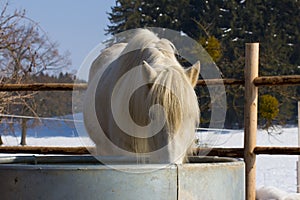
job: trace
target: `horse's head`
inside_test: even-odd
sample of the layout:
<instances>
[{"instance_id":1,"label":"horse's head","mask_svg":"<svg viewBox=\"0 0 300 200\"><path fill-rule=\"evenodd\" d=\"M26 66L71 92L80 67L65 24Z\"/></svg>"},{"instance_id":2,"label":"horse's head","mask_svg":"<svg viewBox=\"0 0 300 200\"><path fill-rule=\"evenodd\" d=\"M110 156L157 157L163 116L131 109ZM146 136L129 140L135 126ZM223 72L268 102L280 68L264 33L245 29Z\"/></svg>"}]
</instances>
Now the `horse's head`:
<instances>
[{"instance_id":1,"label":"horse's head","mask_svg":"<svg viewBox=\"0 0 300 200\"><path fill-rule=\"evenodd\" d=\"M148 82L152 82L150 89L148 98L150 107L153 105L162 105L164 112L163 114L166 119L166 126L168 131L174 134L179 131L182 126L188 120L193 120L198 124L199 112L197 98L193 89L196 85L198 78L200 70L200 61L197 62L189 68L185 69L179 64L177 60L173 60L171 62L168 57L167 62L156 62L148 63L144 60L142 66L143 76ZM175 56L172 57L176 59Z\"/></svg>"}]
</instances>

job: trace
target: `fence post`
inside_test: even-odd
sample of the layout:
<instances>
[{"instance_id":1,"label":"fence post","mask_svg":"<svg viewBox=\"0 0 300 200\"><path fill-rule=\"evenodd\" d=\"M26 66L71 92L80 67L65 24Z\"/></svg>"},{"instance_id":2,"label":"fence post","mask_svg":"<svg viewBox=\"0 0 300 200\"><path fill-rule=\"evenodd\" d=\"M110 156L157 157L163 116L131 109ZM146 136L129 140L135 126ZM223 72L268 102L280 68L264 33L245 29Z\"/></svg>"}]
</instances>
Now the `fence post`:
<instances>
[{"instance_id":1,"label":"fence post","mask_svg":"<svg viewBox=\"0 0 300 200\"><path fill-rule=\"evenodd\" d=\"M246 173L245 171L246 179L246 200L255 200L256 187L256 156L254 153L254 149L256 146L257 119L257 111L258 107L257 103L258 95L258 88L254 85L253 80L258 76L259 54L259 43L247 43L245 53L245 69L244 73L245 79L245 102L244 107L245 105L244 112L244 159L246 166Z\"/></svg>"},{"instance_id":2,"label":"fence post","mask_svg":"<svg viewBox=\"0 0 300 200\"><path fill-rule=\"evenodd\" d=\"M297 170L297 192L300 193L300 157L298 154ZM298 148L300 145L300 101L298 101Z\"/></svg>"}]
</instances>

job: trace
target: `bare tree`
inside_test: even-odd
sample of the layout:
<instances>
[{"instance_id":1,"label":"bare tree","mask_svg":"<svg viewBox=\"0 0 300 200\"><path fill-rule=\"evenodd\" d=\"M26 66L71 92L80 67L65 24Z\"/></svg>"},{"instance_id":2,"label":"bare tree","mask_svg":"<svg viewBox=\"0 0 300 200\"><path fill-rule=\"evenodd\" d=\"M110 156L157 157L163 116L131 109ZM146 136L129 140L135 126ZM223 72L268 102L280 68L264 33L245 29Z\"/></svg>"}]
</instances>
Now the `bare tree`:
<instances>
[{"instance_id":1,"label":"bare tree","mask_svg":"<svg viewBox=\"0 0 300 200\"><path fill-rule=\"evenodd\" d=\"M32 83L31 77L40 73L46 70L58 70L66 67L70 65L69 53L61 55L58 50L58 44L50 41L47 35L39 25L31 19L25 16L25 10L17 10L12 13L8 13L8 3L5 3L0 0L0 4L4 5L0 10L0 83ZM36 103L33 98L36 92L0 92L0 113L5 114L32 115L37 116L34 109ZM27 119L23 119L21 124L22 128L22 139L21 144L25 145L26 125Z\"/></svg>"}]
</instances>

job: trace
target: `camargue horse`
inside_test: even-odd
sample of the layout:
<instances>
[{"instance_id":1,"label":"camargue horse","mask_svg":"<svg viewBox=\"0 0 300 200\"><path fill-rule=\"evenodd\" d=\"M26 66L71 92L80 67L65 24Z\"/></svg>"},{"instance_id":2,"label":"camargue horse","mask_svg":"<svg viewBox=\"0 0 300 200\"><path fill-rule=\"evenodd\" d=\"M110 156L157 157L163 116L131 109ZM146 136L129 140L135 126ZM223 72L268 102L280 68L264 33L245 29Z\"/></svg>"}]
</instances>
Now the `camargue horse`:
<instances>
[{"instance_id":1,"label":"camargue horse","mask_svg":"<svg viewBox=\"0 0 300 200\"><path fill-rule=\"evenodd\" d=\"M195 130L199 122L199 109L197 97L194 91L200 69L200 61L186 69L182 67L176 58L176 50L174 46L169 40L160 37L146 29L137 29L127 43L117 43L104 50L93 62L90 70L88 87L84 104L84 121L87 132L96 145L96 155L107 156L125 156L137 158L136 162L159 163L183 163L190 150L195 138Z\"/></svg>"}]
</instances>

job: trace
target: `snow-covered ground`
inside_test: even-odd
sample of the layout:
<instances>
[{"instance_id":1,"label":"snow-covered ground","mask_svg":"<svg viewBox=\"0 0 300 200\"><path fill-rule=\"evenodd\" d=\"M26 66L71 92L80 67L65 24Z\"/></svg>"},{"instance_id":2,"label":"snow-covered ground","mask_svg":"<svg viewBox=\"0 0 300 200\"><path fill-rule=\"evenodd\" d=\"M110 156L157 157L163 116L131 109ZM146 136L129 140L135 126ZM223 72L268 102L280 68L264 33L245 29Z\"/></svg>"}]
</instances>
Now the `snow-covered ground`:
<instances>
[{"instance_id":1,"label":"snow-covered ground","mask_svg":"<svg viewBox=\"0 0 300 200\"><path fill-rule=\"evenodd\" d=\"M299 156L283 156L277 155L273 156L267 155L257 155L257 188L264 186L272 186L280 189L286 192L296 192L297 184L296 164ZM200 140L203 145L218 147L243 147L243 130L226 130L222 132L214 131L201 131L198 135ZM264 146L298 146L298 128L294 127L290 128L283 128L281 134L277 135L269 135L266 131L260 130L257 133L257 145ZM88 138L70 137L62 137L58 136L54 137L27 137L27 144L31 146L82 146L93 143ZM20 137L8 136L2 136L3 142L7 145L11 146L20 144Z\"/></svg>"},{"instance_id":2,"label":"snow-covered ground","mask_svg":"<svg viewBox=\"0 0 300 200\"><path fill-rule=\"evenodd\" d=\"M90 143L90 146L94 145L92 141L88 138L74 137L62 137L56 136L58 137L45 137L43 138L27 137L26 142L28 147L29 146L37 146L62 147L75 147L86 146ZM2 139L5 146L18 146L20 143L20 137L6 136L2 136Z\"/></svg>"}]
</instances>

